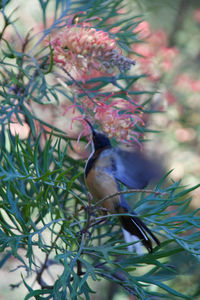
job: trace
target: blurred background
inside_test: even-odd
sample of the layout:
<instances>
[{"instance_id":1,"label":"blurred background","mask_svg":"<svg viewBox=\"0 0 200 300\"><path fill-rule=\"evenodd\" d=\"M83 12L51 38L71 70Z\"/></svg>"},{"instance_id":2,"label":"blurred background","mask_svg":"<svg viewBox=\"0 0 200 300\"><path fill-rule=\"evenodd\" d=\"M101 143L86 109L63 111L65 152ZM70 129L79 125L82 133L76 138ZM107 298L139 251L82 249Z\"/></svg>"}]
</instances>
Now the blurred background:
<instances>
[{"instance_id":1,"label":"blurred background","mask_svg":"<svg viewBox=\"0 0 200 300\"><path fill-rule=\"evenodd\" d=\"M160 112L152 115L148 121L150 129L160 131L153 138L155 142L155 148L159 145L161 151L167 158L167 169L173 169L171 178L175 180L182 179L182 184L191 186L200 183L200 63L200 1L194 0L167 0L163 1L157 0L144 0L132 1L125 0L126 8L135 11L135 15L141 15L144 21L136 29L145 43L136 44L133 50L142 56L137 58L136 57L138 72L146 72L149 76L139 81L138 88L157 91L152 100L152 110ZM187 254L184 261L179 261L179 255L175 256L171 264L181 270L183 275L170 284L181 292L197 294L195 299L200 299L200 274L198 266L194 258ZM8 7L12 10L17 7L21 8L15 13L19 15L18 25L22 33L32 28L35 33L43 29L39 7L36 1L31 1L15 0L15 7ZM13 298L13 293L8 285L17 276L15 272L7 272L15 268L15 261L10 260L10 269L0 269L0 300L7 300ZM103 299L123 300L134 300L133 296L128 296L115 286L100 282L99 292L92 299L97 300ZM44 112L44 120L53 119L56 126L62 128L65 117L59 110L53 112L47 108ZM200 194L200 187L191 194L192 198L191 207L199 208ZM14 291L16 300L24 298L25 292L22 286ZM5 33L9 39L16 39L9 30ZM106 295L102 297L102 289ZM147 139L151 139L152 132ZM51 23L51 15L48 19ZM61 112L64 108L60 107Z\"/></svg>"},{"instance_id":2,"label":"blurred background","mask_svg":"<svg viewBox=\"0 0 200 300\"><path fill-rule=\"evenodd\" d=\"M154 97L155 107L162 103L164 113L161 115L156 115L154 119L157 129L163 132L159 135L155 136L162 140L161 145L168 154L167 159L169 163L169 168L174 169L172 176L175 180L183 178L183 183L187 185L193 185L199 183L200 175L200 107L200 74L199 70L200 64L200 1L194 1L180 0L174 1L168 0L164 2L157 0L150 1L137 1L136 8L144 14L144 35L146 35L148 44L144 45L140 53L145 55L146 59L142 60L147 72L151 74L148 80L148 84L153 86L158 90L158 94ZM199 207L200 188L193 192L193 198L192 205Z\"/></svg>"}]
</instances>

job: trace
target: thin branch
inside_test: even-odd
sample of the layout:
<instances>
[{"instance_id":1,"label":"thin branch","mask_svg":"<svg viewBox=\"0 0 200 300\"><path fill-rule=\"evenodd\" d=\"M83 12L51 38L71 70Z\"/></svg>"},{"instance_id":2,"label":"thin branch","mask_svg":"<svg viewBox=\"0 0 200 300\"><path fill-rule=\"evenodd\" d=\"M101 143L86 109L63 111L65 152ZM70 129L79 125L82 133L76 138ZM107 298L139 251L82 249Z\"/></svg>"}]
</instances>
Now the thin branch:
<instances>
[{"instance_id":1,"label":"thin branch","mask_svg":"<svg viewBox=\"0 0 200 300\"><path fill-rule=\"evenodd\" d=\"M49 288L54 288L51 286L47 285L44 281L42 277L43 272L48 268L48 260L49 254L46 254L45 261L37 274L36 280L41 287L42 289Z\"/></svg>"},{"instance_id":2,"label":"thin branch","mask_svg":"<svg viewBox=\"0 0 200 300\"><path fill-rule=\"evenodd\" d=\"M181 29L185 20L185 17L188 11L189 11L188 8L191 3L187 0L181 0L179 6L177 10L177 15L176 15L174 23L171 34L169 37L169 44L168 42L169 47L173 47L175 44L176 40L176 36L177 32Z\"/></svg>"},{"instance_id":3,"label":"thin branch","mask_svg":"<svg viewBox=\"0 0 200 300\"><path fill-rule=\"evenodd\" d=\"M43 274L45 270L47 270L49 266L49 256L53 249L55 244L56 244L57 241L60 236L62 228L60 231L55 238L55 239L52 243L52 247L50 249L49 253L46 254L45 260L43 264L38 272L35 273L37 273L36 280L43 290L44 289L53 289L53 286L51 285L47 285L44 281L42 277Z\"/></svg>"},{"instance_id":4,"label":"thin branch","mask_svg":"<svg viewBox=\"0 0 200 300\"><path fill-rule=\"evenodd\" d=\"M124 194L137 193L141 193L139 192L146 193L152 193L156 195L165 195L169 194L167 192L163 192L155 191L151 189L129 189L125 191L119 191L113 194L107 196L97 202L96 205L97 205L116 196Z\"/></svg>"},{"instance_id":5,"label":"thin branch","mask_svg":"<svg viewBox=\"0 0 200 300\"><path fill-rule=\"evenodd\" d=\"M112 271L105 267L102 267L103 272L101 272L97 271L97 275L98 274L104 278L105 278L112 281L111 282L115 281L115 283L119 285L123 288L129 293L134 296L137 296L137 292L136 292L134 287L130 288L132 287L127 286L127 279L124 275L119 273L120 272L116 272L113 274L110 272Z\"/></svg>"},{"instance_id":6,"label":"thin branch","mask_svg":"<svg viewBox=\"0 0 200 300\"><path fill-rule=\"evenodd\" d=\"M77 80L72 77L74 76L70 76L72 75L65 69L61 67L61 68L64 72L65 73L70 77L70 78L81 90L89 99L93 104L98 105L98 103L96 103L88 93L84 87L78 82L77 81Z\"/></svg>"},{"instance_id":7,"label":"thin branch","mask_svg":"<svg viewBox=\"0 0 200 300\"><path fill-rule=\"evenodd\" d=\"M92 206L91 199L92 201L90 194L88 196L88 201L89 205L85 208L86 210L86 220L84 228L82 229L82 233L87 233L91 223L91 218Z\"/></svg>"}]
</instances>

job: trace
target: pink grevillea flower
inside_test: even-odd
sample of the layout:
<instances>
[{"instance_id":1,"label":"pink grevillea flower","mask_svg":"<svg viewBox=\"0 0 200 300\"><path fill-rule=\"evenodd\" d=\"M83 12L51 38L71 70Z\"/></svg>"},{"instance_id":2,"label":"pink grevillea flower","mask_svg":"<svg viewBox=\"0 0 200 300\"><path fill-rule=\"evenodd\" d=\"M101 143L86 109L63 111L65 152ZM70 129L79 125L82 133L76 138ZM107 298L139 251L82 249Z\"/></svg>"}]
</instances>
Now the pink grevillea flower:
<instances>
[{"instance_id":1,"label":"pink grevillea flower","mask_svg":"<svg viewBox=\"0 0 200 300\"><path fill-rule=\"evenodd\" d=\"M25 122L24 117L22 114L19 114L20 120L21 118L21 124L17 118L17 116L13 113L11 118L10 129L11 134L14 136L18 135L21 140L22 138L22 140L27 138L29 134L30 130L30 129L29 125Z\"/></svg>"},{"instance_id":2,"label":"pink grevillea flower","mask_svg":"<svg viewBox=\"0 0 200 300\"><path fill-rule=\"evenodd\" d=\"M146 21L142 21L136 28L135 32L138 33L138 34L140 38L140 39L144 39L148 38L151 32L150 28L150 24Z\"/></svg>"},{"instance_id":3,"label":"pink grevillea flower","mask_svg":"<svg viewBox=\"0 0 200 300\"><path fill-rule=\"evenodd\" d=\"M169 104L173 104L176 103L176 98L174 94L169 90L167 90L164 95L164 96Z\"/></svg>"},{"instance_id":4,"label":"pink grevillea flower","mask_svg":"<svg viewBox=\"0 0 200 300\"><path fill-rule=\"evenodd\" d=\"M185 91L187 90L189 92L195 92L199 93L200 91L200 80L194 79L188 74L180 74L175 83L176 87L177 87L182 90Z\"/></svg>"},{"instance_id":5,"label":"pink grevillea flower","mask_svg":"<svg viewBox=\"0 0 200 300\"><path fill-rule=\"evenodd\" d=\"M177 57L179 53L178 49L175 47L168 47L168 38L166 33L162 30L157 30L153 32L150 31L150 27L147 22L143 22L133 31L140 34L144 38L146 38L147 43L138 43L133 47L136 52L142 56L138 58L139 65L142 71L150 76L150 81L154 82L158 81L166 73L173 70L176 65L177 61Z\"/></svg>"},{"instance_id":6,"label":"pink grevillea flower","mask_svg":"<svg viewBox=\"0 0 200 300\"><path fill-rule=\"evenodd\" d=\"M138 132L135 131L135 127L137 123L142 123L142 121L138 114L136 114L137 107L130 103L124 103L121 98L120 101L116 101L109 104L101 103L95 108L95 113L94 120L101 124L103 130L110 138L114 137L118 140L125 142L138 141Z\"/></svg>"},{"instance_id":7,"label":"pink grevillea flower","mask_svg":"<svg viewBox=\"0 0 200 300\"><path fill-rule=\"evenodd\" d=\"M51 45L53 49L54 57L54 62L64 67L72 75L76 74L76 79L80 80L85 81L84 76L88 76L94 69L101 72L112 73L117 68L122 72L130 69L132 64L133 66L136 62L128 58L124 57L121 51L118 47L115 40L109 37L108 33L101 30L97 30L94 28L90 27L90 24L82 23L84 24L67 25L64 30L55 35L53 40L51 41Z\"/></svg>"},{"instance_id":8,"label":"pink grevillea flower","mask_svg":"<svg viewBox=\"0 0 200 300\"><path fill-rule=\"evenodd\" d=\"M194 20L198 23L200 23L200 9L198 9L194 11L193 16Z\"/></svg>"}]
</instances>

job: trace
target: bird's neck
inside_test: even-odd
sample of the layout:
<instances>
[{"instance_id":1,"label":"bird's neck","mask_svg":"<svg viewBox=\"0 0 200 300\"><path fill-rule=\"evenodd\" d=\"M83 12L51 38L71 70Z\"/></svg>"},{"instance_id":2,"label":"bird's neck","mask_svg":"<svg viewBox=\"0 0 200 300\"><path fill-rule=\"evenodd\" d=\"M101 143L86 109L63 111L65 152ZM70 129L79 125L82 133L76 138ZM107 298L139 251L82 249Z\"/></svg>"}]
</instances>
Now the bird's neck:
<instances>
[{"instance_id":1,"label":"bird's neck","mask_svg":"<svg viewBox=\"0 0 200 300\"><path fill-rule=\"evenodd\" d=\"M93 150L88 159L86 164L85 171L85 175L87 178L87 175L91 169L94 165L99 156L104 150L112 148L111 146L104 146L106 147L98 148L96 151L94 147L93 146Z\"/></svg>"}]
</instances>

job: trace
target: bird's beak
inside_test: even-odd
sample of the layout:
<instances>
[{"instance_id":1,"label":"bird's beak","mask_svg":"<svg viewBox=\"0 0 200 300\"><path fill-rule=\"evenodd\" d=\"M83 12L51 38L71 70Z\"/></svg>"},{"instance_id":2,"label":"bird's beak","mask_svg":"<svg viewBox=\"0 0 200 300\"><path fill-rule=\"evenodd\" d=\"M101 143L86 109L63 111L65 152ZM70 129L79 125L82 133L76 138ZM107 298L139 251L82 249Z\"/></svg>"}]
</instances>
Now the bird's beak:
<instances>
[{"instance_id":1,"label":"bird's beak","mask_svg":"<svg viewBox=\"0 0 200 300\"><path fill-rule=\"evenodd\" d=\"M85 117L84 119L87 123L89 126L91 130L93 135L96 133L93 126L92 125Z\"/></svg>"}]
</instances>

